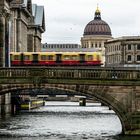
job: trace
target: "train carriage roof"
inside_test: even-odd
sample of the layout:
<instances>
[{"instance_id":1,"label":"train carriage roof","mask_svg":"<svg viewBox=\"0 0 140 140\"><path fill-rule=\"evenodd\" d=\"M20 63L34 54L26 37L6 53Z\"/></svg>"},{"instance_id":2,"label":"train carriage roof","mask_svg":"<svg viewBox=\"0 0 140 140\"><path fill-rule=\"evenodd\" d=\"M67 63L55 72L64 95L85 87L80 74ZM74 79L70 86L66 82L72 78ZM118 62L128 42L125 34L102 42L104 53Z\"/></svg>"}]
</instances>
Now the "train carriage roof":
<instances>
[{"instance_id":1,"label":"train carriage roof","mask_svg":"<svg viewBox=\"0 0 140 140\"><path fill-rule=\"evenodd\" d=\"M20 55L22 53L20 52L10 52L10 54L15 55Z\"/></svg>"},{"instance_id":2,"label":"train carriage roof","mask_svg":"<svg viewBox=\"0 0 140 140\"><path fill-rule=\"evenodd\" d=\"M89 54L94 54L92 53L96 54L100 54L102 52L95 50L97 51L93 50L95 51L89 51L89 49L86 50L88 51L79 51L81 50L75 51L67 51L69 50L61 51L56 51L52 50L54 51L40 52L10 52L10 54L15 55L21 55L19 54L27 55L31 55L35 54L42 55L53 55L57 54L70 55L86 54L88 55Z\"/></svg>"}]
</instances>

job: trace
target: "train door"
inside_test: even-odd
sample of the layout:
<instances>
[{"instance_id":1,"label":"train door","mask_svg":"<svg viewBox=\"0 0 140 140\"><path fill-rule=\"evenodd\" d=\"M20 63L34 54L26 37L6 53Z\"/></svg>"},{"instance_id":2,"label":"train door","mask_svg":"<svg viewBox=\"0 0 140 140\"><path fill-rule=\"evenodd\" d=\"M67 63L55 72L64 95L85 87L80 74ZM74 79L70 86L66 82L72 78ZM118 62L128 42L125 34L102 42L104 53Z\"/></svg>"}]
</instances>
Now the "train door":
<instances>
[{"instance_id":1,"label":"train door","mask_svg":"<svg viewBox=\"0 0 140 140\"><path fill-rule=\"evenodd\" d=\"M56 63L61 63L62 61L62 54L56 54Z\"/></svg>"},{"instance_id":2,"label":"train door","mask_svg":"<svg viewBox=\"0 0 140 140\"><path fill-rule=\"evenodd\" d=\"M80 53L79 58L80 63L85 63L85 54L81 54Z\"/></svg>"},{"instance_id":3,"label":"train door","mask_svg":"<svg viewBox=\"0 0 140 140\"><path fill-rule=\"evenodd\" d=\"M24 54L22 52L20 55L20 64L21 66L24 65Z\"/></svg>"},{"instance_id":4,"label":"train door","mask_svg":"<svg viewBox=\"0 0 140 140\"><path fill-rule=\"evenodd\" d=\"M38 64L38 60L39 62L38 58L38 54L33 54L32 58L33 56L33 65Z\"/></svg>"}]
</instances>

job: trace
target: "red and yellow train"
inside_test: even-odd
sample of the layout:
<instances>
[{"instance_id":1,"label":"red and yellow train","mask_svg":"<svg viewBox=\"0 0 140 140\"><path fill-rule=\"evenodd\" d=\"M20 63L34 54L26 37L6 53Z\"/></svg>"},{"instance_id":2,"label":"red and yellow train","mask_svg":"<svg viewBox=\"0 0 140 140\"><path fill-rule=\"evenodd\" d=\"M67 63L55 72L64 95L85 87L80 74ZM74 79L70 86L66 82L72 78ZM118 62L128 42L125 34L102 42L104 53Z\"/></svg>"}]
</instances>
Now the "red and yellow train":
<instances>
[{"instance_id":1,"label":"red and yellow train","mask_svg":"<svg viewBox=\"0 0 140 140\"><path fill-rule=\"evenodd\" d=\"M102 64L102 58L100 52L22 52L24 53L18 52L11 52L10 54L11 66L101 66Z\"/></svg>"}]
</instances>

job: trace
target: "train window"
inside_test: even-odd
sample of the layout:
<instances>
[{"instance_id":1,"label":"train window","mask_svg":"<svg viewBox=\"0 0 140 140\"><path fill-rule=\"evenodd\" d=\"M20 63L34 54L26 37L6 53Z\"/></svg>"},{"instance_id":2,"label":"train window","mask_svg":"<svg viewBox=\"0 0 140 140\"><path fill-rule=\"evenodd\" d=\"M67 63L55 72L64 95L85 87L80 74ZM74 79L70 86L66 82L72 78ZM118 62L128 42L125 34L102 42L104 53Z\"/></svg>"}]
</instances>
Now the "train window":
<instances>
[{"instance_id":1,"label":"train window","mask_svg":"<svg viewBox=\"0 0 140 140\"><path fill-rule=\"evenodd\" d=\"M68 55L64 55L64 59L63 57L64 60L69 60L70 58L70 56Z\"/></svg>"},{"instance_id":2,"label":"train window","mask_svg":"<svg viewBox=\"0 0 140 140\"><path fill-rule=\"evenodd\" d=\"M20 60L20 56L18 55L14 55L14 60Z\"/></svg>"},{"instance_id":3,"label":"train window","mask_svg":"<svg viewBox=\"0 0 140 140\"><path fill-rule=\"evenodd\" d=\"M72 55L71 58L71 60L77 60L77 56L76 55Z\"/></svg>"},{"instance_id":4,"label":"train window","mask_svg":"<svg viewBox=\"0 0 140 140\"><path fill-rule=\"evenodd\" d=\"M46 60L47 58L47 56L45 55L41 55L41 60Z\"/></svg>"},{"instance_id":5,"label":"train window","mask_svg":"<svg viewBox=\"0 0 140 140\"><path fill-rule=\"evenodd\" d=\"M30 56L28 55L24 55L24 60L30 60Z\"/></svg>"},{"instance_id":6,"label":"train window","mask_svg":"<svg viewBox=\"0 0 140 140\"><path fill-rule=\"evenodd\" d=\"M53 60L53 55L48 55L48 60Z\"/></svg>"},{"instance_id":7,"label":"train window","mask_svg":"<svg viewBox=\"0 0 140 140\"><path fill-rule=\"evenodd\" d=\"M93 60L93 56L92 55L88 55L87 58L88 62L89 61Z\"/></svg>"}]
</instances>

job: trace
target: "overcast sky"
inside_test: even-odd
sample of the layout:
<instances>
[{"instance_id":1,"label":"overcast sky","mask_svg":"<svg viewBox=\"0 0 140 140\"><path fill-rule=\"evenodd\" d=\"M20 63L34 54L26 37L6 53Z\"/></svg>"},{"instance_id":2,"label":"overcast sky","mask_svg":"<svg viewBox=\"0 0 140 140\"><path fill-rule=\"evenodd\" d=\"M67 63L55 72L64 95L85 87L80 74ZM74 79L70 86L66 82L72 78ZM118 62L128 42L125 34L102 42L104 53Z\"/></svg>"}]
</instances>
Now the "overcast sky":
<instances>
[{"instance_id":1,"label":"overcast sky","mask_svg":"<svg viewBox=\"0 0 140 140\"><path fill-rule=\"evenodd\" d=\"M94 14L98 4L101 12L102 20L106 21L109 25L112 31L112 36L115 37L119 37L129 35L133 35L139 36L140 34L140 0L32 0L32 2L37 4L40 5L44 5L45 11L46 32L43 35L42 43L47 43L80 43L80 39L83 35L84 29L86 25L89 22L94 19Z\"/></svg>"}]
</instances>

